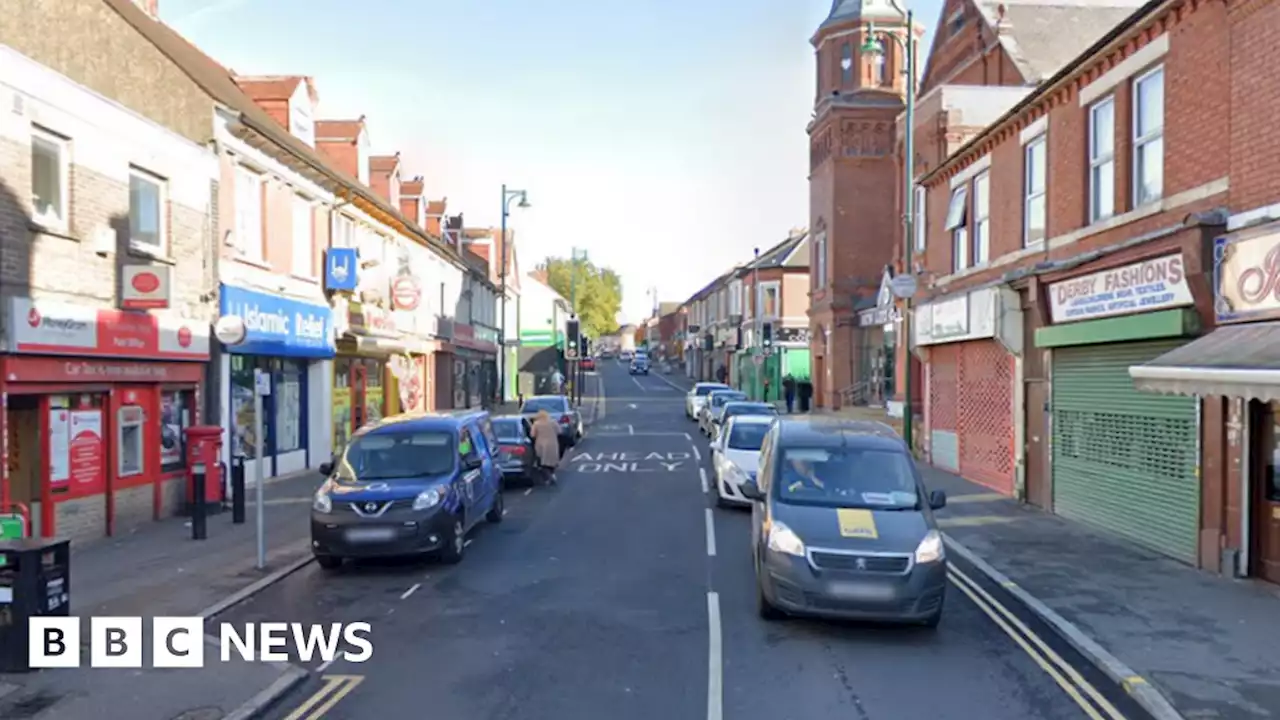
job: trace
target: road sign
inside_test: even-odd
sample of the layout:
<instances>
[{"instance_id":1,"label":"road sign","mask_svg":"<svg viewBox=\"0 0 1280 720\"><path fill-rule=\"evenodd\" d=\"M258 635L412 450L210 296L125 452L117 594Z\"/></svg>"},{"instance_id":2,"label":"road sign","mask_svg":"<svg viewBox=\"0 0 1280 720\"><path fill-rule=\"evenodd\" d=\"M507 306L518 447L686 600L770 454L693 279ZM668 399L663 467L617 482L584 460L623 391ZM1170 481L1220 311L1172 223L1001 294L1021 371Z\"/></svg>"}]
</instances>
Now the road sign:
<instances>
[{"instance_id":1,"label":"road sign","mask_svg":"<svg viewBox=\"0 0 1280 720\"><path fill-rule=\"evenodd\" d=\"M761 366L764 361L764 355L753 355L753 361L756 366Z\"/></svg>"},{"instance_id":2,"label":"road sign","mask_svg":"<svg viewBox=\"0 0 1280 720\"><path fill-rule=\"evenodd\" d=\"M916 293L918 289L918 285L914 275L906 274L902 274L894 276L890 280L890 289L894 296L900 299L905 299L913 297Z\"/></svg>"}]
</instances>

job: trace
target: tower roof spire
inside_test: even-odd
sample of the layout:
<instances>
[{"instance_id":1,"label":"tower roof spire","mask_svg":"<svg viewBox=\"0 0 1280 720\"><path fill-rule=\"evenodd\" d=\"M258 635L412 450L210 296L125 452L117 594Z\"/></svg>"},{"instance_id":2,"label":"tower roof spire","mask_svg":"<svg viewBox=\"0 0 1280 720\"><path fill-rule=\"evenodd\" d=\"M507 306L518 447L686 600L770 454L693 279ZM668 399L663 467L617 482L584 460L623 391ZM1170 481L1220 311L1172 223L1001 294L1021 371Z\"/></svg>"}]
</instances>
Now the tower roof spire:
<instances>
[{"instance_id":1,"label":"tower roof spire","mask_svg":"<svg viewBox=\"0 0 1280 720\"><path fill-rule=\"evenodd\" d=\"M851 21L872 20L886 20L899 21L905 19L905 12L900 10L889 0L833 0L830 13L820 27L824 28L836 24L843 24Z\"/></svg>"}]
</instances>

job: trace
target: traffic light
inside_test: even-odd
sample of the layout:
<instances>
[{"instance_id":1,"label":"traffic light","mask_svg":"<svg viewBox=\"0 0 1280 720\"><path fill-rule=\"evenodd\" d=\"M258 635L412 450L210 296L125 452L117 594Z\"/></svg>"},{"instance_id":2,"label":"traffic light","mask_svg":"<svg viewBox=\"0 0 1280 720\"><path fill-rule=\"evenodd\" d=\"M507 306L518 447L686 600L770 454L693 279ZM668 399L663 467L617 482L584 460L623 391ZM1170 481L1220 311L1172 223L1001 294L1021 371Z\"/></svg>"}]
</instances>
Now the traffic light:
<instances>
[{"instance_id":1,"label":"traffic light","mask_svg":"<svg viewBox=\"0 0 1280 720\"><path fill-rule=\"evenodd\" d=\"M568 359L576 359L579 354L580 343L579 322L576 318L567 319L565 328L566 338L565 357Z\"/></svg>"},{"instance_id":2,"label":"traffic light","mask_svg":"<svg viewBox=\"0 0 1280 720\"><path fill-rule=\"evenodd\" d=\"M771 321L765 321L762 325L761 331L762 341L763 348L771 348L773 344L773 325Z\"/></svg>"}]
</instances>

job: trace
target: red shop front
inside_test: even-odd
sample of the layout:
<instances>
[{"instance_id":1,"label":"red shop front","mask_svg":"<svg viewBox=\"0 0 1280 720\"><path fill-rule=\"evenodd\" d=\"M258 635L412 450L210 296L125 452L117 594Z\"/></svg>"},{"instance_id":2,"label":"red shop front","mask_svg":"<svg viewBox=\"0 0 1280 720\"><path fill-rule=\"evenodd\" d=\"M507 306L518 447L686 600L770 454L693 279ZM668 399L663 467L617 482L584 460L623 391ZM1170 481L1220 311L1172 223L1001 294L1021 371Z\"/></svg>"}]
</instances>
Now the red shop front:
<instances>
[{"instance_id":1,"label":"red shop front","mask_svg":"<svg viewBox=\"0 0 1280 720\"><path fill-rule=\"evenodd\" d=\"M40 304L36 313L30 300L22 300L32 312L14 311L9 355L0 356L0 467L3 496L0 502L27 515L30 535L87 539L109 535L173 513L183 504L187 479L185 429L199 423L199 409L209 344L207 331L149 314Z\"/></svg>"}]
</instances>

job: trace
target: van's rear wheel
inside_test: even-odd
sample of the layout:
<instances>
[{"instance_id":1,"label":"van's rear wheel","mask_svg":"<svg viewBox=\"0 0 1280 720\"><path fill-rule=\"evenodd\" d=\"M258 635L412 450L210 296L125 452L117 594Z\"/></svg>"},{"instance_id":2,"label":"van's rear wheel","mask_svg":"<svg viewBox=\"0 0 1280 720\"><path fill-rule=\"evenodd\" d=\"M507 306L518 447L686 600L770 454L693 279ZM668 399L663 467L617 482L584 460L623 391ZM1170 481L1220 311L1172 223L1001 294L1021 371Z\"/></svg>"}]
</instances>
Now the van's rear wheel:
<instances>
[{"instance_id":1,"label":"van's rear wheel","mask_svg":"<svg viewBox=\"0 0 1280 720\"><path fill-rule=\"evenodd\" d=\"M315 559L317 563L322 569L329 570L334 570L338 569L342 566L343 562L342 558L338 557L323 555L316 555Z\"/></svg>"}]
</instances>

